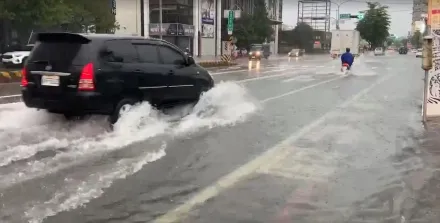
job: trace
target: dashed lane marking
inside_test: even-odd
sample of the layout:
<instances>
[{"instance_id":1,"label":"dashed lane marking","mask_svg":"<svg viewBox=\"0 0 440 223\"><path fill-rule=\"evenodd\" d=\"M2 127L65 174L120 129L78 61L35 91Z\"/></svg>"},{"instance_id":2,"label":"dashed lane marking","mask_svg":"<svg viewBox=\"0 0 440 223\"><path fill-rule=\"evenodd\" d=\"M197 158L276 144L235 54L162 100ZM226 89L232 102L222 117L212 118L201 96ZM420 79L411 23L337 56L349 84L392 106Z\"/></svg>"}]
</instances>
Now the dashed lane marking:
<instances>
[{"instance_id":1,"label":"dashed lane marking","mask_svg":"<svg viewBox=\"0 0 440 223\"><path fill-rule=\"evenodd\" d=\"M255 69L250 69L252 70L247 69L233 70L229 71L215 72L211 73L212 76L224 74L234 73L245 72L257 72L261 71L270 72L276 71L280 69L298 69L302 67L298 66L275 66L273 67L263 67L257 70ZM276 68L278 68L274 70L270 70L273 69Z\"/></svg>"},{"instance_id":2,"label":"dashed lane marking","mask_svg":"<svg viewBox=\"0 0 440 223\"><path fill-rule=\"evenodd\" d=\"M21 94L18 94L14 95L10 95L0 96L0 99L10 98L17 97L21 97Z\"/></svg>"},{"instance_id":3,"label":"dashed lane marking","mask_svg":"<svg viewBox=\"0 0 440 223\"><path fill-rule=\"evenodd\" d=\"M320 126L328 119L335 115L339 115L340 114L339 110L332 110L322 116L293 134L287 138L249 162L238 168L234 171L222 177L214 183L201 191L187 201L183 204L163 215L155 219L154 222L161 223L168 223L180 221L184 218L186 218L189 212L194 208L204 203L208 200L218 195L224 191L230 188L253 173L257 170L273 157L283 153L287 150L292 150L290 145L315 128ZM350 98L340 105L338 108L344 108L350 105L369 92L375 87L394 76L396 74L391 74L380 79L371 85Z\"/></svg>"},{"instance_id":4,"label":"dashed lane marking","mask_svg":"<svg viewBox=\"0 0 440 223\"><path fill-rule=\"evenodd\" d=\"M329 80L324 81L311 85L301 88L291 91L288 92L283 94L268 98L261 100L260 102L264 103L281 98L287 96L297 93L301 91L322 85L328 83L344 78L346 77L341 76L343 77L339 77L333 78Z\"/></svg>"},{"instance_id":5,"label":"dashed lane marking","mask_svg":"<svg viewBox=\"0 0 440 223\"><path fill-rule=\"evenodd\" d=\"M279 72L284 71L293 70L292 72L288 72L280 74L274 75L270 75L259 77L251 78L238 81L234 81L237 83L244 83L257 80L271 79L272 78L281 77L294 74L305 71L304 69L279 69L281 70L277 70L262 72L258 74L261 74L275 72Z\"/></svg>"}]
</instances>

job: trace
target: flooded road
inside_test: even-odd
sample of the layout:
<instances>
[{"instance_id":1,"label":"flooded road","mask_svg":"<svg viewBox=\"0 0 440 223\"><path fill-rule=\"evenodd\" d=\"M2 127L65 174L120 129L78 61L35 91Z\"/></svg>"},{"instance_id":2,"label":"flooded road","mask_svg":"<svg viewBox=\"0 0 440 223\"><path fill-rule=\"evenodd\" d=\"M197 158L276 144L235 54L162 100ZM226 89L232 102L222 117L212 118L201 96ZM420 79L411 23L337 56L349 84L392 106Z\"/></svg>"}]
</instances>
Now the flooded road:
<instances>
[{"instance_id":1,"label":"flooded road","mask_svg":"<svg viewBox=\"0 0 440 223\"><path fill-rule=\"evenodd\" d=\"M422 148L424 129L420 121L423 77L419 59L409 56L394 55L374 57L368 55L357 59L350 76L339 73L339 62L323 56L311 56L298 60L279 58L262 62L257 66L211 71L217 84L194 108L180 108L165 113L156 111L147 104L140 105L118 123L113 131L109 130L104 117L92 117L84 121L66 122L59 117L26 108L21 103L2 105L0 109L0 185L0 222L192 222L327 222L439 222L439 216L434 209L422 202L426 192L434 196L439 193L427 185L436 175L436 161Z\"/></svg>"}]
</instances>

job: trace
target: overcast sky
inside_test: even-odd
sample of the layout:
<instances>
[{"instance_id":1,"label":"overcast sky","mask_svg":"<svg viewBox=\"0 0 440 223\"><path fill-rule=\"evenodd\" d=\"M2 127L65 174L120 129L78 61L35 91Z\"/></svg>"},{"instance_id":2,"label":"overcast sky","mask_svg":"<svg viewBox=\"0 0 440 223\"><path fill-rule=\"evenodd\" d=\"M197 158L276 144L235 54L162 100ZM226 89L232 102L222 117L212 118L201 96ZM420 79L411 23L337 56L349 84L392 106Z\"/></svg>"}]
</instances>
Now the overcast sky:
<instances>
[{"instance_id":1,"label":"overcast sky","mask_svg":"<svg viewBox=\"0 0 440 223\"><path fill-rule=\"evenodd\" d=\"M412 12L413 0L376 0L383 5L389 5L389 13L391 17L391 28L390 33L394 34L398 36L406 36L411 28ZM283 24L295 26L297 22L298 8L298 0L283 0ZM360 0L349 0L348 2L344 3L340 6L340 14L347 13L355 14L361 10L365 10L367 7L366 1ZM356 25L356 19L351 19L343 24L339 24L341 29L354 29ZM332 13L332 17L336 17L336 11L337 7L336 3L331 5ZM334 0L331 2L338 3L344 2L348 0ZM332 21L331 29L335 29L335 25Z\"/></svg>"}]
</instances>

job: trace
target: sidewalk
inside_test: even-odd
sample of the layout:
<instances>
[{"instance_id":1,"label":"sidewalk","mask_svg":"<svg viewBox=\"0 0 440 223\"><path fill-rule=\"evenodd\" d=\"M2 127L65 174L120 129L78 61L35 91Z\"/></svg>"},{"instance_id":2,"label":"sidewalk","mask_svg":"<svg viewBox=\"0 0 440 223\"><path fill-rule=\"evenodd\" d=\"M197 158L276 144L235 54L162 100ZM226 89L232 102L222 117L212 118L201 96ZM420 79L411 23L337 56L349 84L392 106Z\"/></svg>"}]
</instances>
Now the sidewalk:
<instances>
[{"instance_id":1,"label":"sidewalk","mask_svg":"<svg viewBox=\"0 0 440 223\"><path fill-rule=\"evenodd\" d=\"M440 222L440 118L428 121L425 126L425 130L421 136L418 148L407 148L404 155L410 157L412 156L421 158L423 165L415 170L411 170L409 175L405 180L405 182L411 192L411 196L407 197L403 203L401 208L401 212L407 222Z\"/></svg>"}]
</instances>

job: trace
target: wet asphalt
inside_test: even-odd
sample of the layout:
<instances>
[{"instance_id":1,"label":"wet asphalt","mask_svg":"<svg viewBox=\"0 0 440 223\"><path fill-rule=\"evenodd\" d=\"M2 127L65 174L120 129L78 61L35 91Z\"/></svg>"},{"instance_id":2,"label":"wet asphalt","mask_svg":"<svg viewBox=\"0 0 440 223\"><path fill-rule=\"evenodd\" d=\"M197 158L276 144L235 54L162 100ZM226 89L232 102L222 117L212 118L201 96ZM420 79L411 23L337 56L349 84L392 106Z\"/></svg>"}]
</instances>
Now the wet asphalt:
<instances>
[{"instance_id":1,"label":"wet asphalt","mask_svg":"<svg viewBox=\"0 0 440 223\"><path fill-rule=\"evenodd\" d=\"M244 63L234 68L210 70L218 86L225 86L223 90L232 92L224 103L230 102L236 109L220 117L242 112L250 102L258 107L240 121L200 128L177 135L168 134L170 129L148 139L145 132L128 133L139 139L118 147L113 146L128 138L113 137L114 141L95 143L105 130L100 121L93 119L80 124L64 123L58 118L47 118L44 113L29 112L20 104L0 106L0 114L10 114L12 118L33 120L27 124L0 130L0 140L9 143L0 146L0 222L43 222L48 223L109 222L186 222L190 223L257 222L281 223L288 222L315 223L320 222L440 222L438 210L423 209L424 204L416 200L430 177L425 159L416 152L423 130L420 107L422 96L423 72L420 67L420 60L411 55L391 54L383 57L365 56L357 60L352 75L344 75L338 72L339 62L322 55L290 60L284 57L273 58L251 67ZM418 214L416 221L411 214L418 209L427 210L425 215ZM247 91L238 91L233 85L226 85L233 81ZM35 119L47 119L44 125Z\"/></svg>"}]
</instances>

